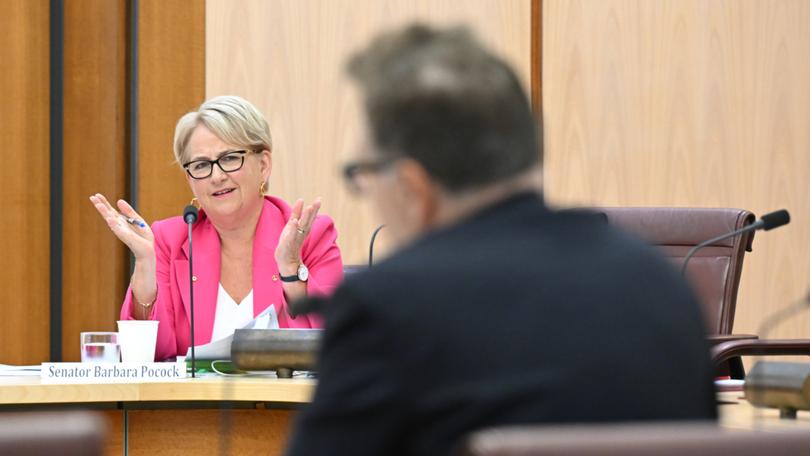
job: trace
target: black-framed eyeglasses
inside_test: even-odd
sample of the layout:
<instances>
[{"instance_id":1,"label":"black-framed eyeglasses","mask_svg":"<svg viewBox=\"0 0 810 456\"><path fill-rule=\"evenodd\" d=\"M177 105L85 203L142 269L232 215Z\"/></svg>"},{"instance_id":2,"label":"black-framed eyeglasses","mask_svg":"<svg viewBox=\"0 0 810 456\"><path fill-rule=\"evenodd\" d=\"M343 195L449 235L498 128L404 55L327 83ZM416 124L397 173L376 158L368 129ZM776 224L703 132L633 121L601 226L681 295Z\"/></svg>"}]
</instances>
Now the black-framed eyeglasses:
<instances>
[{"instance_id":1,"label":"black-framed eyeglasses","mask_svg":"<svg viewBox=\"0 0 810 456\"><path fill-rule=\"evenodd\" d=\"M366 182L369 176L380 172L388 168L402 157L397 156L393 156L377 159L373 159L360 161L356 161L348 163L343 167L343 176L349 190L356 194L360 194L367 187Z\"/></svg>"},{"instance_id":2,"label":"black-framed eyeglasses","mask_svg":"<svg viewBox=\"0 0 810 456\"><path fill-rule=\"evenodd\" d=\"M246 154L252 151L246 150L239 150L235 151L229 151L215 160L200 159L191 161L182 165L187 172L189 176L195 179L204 179L210 177L213 172L213 166L216 164L223 172L228 173L234 172L238 170L243 166Z\"/></svg>"}]
</instances>

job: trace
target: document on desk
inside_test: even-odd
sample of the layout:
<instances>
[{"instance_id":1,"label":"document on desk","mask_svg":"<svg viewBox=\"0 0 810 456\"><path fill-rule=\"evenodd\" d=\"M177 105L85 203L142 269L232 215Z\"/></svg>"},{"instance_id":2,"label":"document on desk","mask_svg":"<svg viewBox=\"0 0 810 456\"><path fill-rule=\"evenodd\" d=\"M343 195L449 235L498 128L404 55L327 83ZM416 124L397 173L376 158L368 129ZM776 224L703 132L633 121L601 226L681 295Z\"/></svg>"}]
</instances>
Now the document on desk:
<instances>
[{"instance_id":1,"label":"document on desk","mask_svg":"<svg viewBox=\"0 0 810 456\"><path fill-rule=\"evenodd\" d=\"M231 347L233 339L233 334L227 337L214 341L207 344L195 346L195 357L199 360L229 360L231 357ZM279 329L277 315L273 304L254 318L254 319L241 329ZM190 347L187 351L186 358L190 360L191 354Z\"/></svg>"},{"instance_id":2,"label":"document on desk","mask_svg":"<svg viewBox=\"0 0 810 456\"><path fill-rule=\"evenodd\" d=\"M37 365L30 365L18 366L12 365L0 364L0 376L40 376L41 366Z\"/></svg>"}]
</instances>

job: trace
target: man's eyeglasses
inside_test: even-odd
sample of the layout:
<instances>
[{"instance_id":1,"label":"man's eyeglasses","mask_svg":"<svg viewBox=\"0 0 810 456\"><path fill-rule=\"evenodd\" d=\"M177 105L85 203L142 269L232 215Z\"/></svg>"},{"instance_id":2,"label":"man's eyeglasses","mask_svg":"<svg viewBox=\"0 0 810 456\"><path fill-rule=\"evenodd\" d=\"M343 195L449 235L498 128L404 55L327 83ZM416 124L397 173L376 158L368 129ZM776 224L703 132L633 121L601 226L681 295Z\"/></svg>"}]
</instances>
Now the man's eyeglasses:
<instances>
[{"instance_id":1,"label":"man's eyeglasses","mask_svg":"<svg viewBox=\"0 0 810 456\"><path fill-rule=\"evenodd\" d=\"M363 190L368 187L367 182L369 176L380 172L394 164L401 157L387 157L385 158L351 162L345 165L343 169L343 176L347 186L352 193L359 194L363 193Z\"/></svg>"},{"instance_id":2,"label":"man's eyeglasses","mask_svg":"<svg viewBox=\"0 0 810 456\"><path fill-rule=\"evenodd\" d=\"M204 179L210 177L213 172L213 166L216 164L223 172L228 173L234 172L240 169L244 165L245 156L250 150L239 150L235 151L231 151L221 156L215 160L208 160L204 159L194 160L183 164L183 167L187 172L189 176L195 179Z\"/></svg>"}]
</instances>

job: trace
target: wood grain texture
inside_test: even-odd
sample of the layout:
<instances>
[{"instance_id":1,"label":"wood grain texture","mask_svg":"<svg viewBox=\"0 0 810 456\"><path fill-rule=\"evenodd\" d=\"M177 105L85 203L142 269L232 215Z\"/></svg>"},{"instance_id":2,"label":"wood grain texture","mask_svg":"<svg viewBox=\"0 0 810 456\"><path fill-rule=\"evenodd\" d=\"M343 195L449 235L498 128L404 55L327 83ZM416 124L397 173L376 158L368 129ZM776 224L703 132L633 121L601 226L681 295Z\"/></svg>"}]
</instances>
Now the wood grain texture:
<instances>
[{"instance_id":1,"label":"wood grain texture","mask_svg":"<svg viewBox=\"0 0 810 456\"><path fill-rule=\"evenodd\" d=\"M303 379L229 378L216 377L201 379L188 379L180 381L145 383L138 384L138 400L143 401L205 401L209 400L222 401L256 401L300 404L309 402L314 391L316 381Z\"/></svg>"},{"instance_id":2,"label":"wood grain texture","mask_svg":"<svg viewBox=\"0 0 810 456\"><path fill-rule=\"evenodd\" d=\"M316 381L303 379L233 378L214 377L160 382L139 382L62 384L42 382L39 377L0 377L0 404L41 404L72 403L200 401L245 401L299 404L309 402L314 391Z\"/></svg>"},{"instance_id":3,"label":"wood grain texture","mask_svg":"<svg viewBox=\"0 0 810 456\"><path fill-rule=\"evenodd\" d=\"M107 423L107 433L104 445L103 454L110 456L119 456L124 454L124 444L123 411L115 409L113 410L107 410L99 411L104 417Z\"/></svg>"},{"instance_id":4,"label":"wood grain texture","mask_svg":"<svg viewBox=\"0 0 810 456\"><path fill-rule=\"evenodd\" d=\"M276 1L255 0L239 1L209 0L206 5L206 97L235 93L256 104L269 120L274 142L273 165L269 192L291 202L300 197L310 201L318 196L323 197L323 212L333 217L339 232L339 243L346 263L364 263L367 258L367 245L376 223L366 202L351 197L345 190L339 172L341 164L351 158L362 144L362 125L353 88L344 74L346 59L379 32L417 20L434 24L465 24L471 27L485 44L503 55L513 65L528 91L530 85L530 2L525 0L422 0L405 2L392 0ZM379 240L385 243L385 231Z\"/></svg>"},{"instance_id":5,"label":"wood grain texture","mask_svg":"<svg viewBox=\"0 0 810 456\"><path fill-rule=\"evenodd\" d=\"M129 454L134 456L141 455L179 456L191 454L198 455L219 455L223 454L246 455L282 455L294 415L294 411L255 409L246 410L129 410Z\"/></svg>"},{"instance_id":6,"label":"wood grain texture","mask_svg":"<svg viewBox=\"0 0 810 456\"><path fill-rule=\"evenodd\" d=\"M0 169L0 179L4 184L6 196L0 200L0 210L6 220L0 226L0 237L5 244L1 266L0 287L3 291L0 303L3 309L3 316L0 320L0 363L13 364L26 364L44 362L49 358L49 168L50 164L49 133L49 0L7 0L0 2L0 25L4 38L0 51L0 85L4 93L4 101L0 106L0 136L3 142L5 160Z\"/></svg>"},{"instance_id":7,"label":"wood grain texture","mask_svg":"<svg viewBox=\"0 0 810 456\"><path fill-rule=\"evenodd\" d=\"M193 197L186 181L185 173L174 162L172 147L175 124L182 115L198 107L205 98L205 0L180 1L142 0L138 2L138 46L139 54L138 77L138 172L137 199L140 213L150 223L156 220L178 215Z\"/></svg>"},{"instance_id":8,"label":"wood grain texture","mask_svg":"<svg viewBox=\"0 0 810 456\"><path fill-rule=\"evenodd\" d=\"M63 287L63 361L79 361L80 331L115 331L118 313L126 285L125 276L128 265L128 257L124 246L111 232L87 198L98 191L113 201L126 194L127 136L127 73L126 68L127 2L123 0L79 0L65 2L64 35L64 102Z\"/></svg>"},{"instance_id":9,"label":"wood grain texture","mask_svg":"<svg viewBox=\"0 0 810 456\"><path fill-rule=\"evenodd\" d=\"M578 205L742 207L761 214L783 207L790 209L793 220L788 227L758 235L744 265L734 331L754 334L764 317L804 296L810 286L810 197L810 83L810 3L802 0L666 0L650 2L623 0L545 0L543 14L543 93L546 134L545 188L549 201L561 205ZM810 331L810 314L804 314L778 327L771 337L806 337Z\"/></svg>"},{"instance_id":10,"label":"wood grain texture","mask_svg":"<svg viewBox=\"0 0 810 456\"><path fill-rule=\"evenodd\" d=\"M53 404L76 403L137 401L139 396L138 385L125 383L115 384L52 384L42 383L38 377L0 377L0 404Z\"/></svg>"},{"instance_id":11,"label":"wood grain texture","mask_svg":"<svg viewBox=\"0 0 810 456\"><path fill-rule=\"evenodd\" d=\"M531 0L531 21L530 25L531 29L531 45L530 49L531 53L531 76L531 89L530 96L532 109L536 116L540 117L542 113L542 0Z\"/></svg>"}]
</instances>

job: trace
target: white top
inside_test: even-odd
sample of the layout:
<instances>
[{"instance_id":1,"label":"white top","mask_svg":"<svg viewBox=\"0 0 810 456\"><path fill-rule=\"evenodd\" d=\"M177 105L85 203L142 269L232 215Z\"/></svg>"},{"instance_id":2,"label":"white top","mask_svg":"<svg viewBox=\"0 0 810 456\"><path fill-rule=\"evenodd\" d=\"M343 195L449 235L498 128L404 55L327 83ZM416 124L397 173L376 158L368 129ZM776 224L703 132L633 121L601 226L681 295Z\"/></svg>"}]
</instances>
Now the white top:
<instances>
[{"instance_id":1,"label":"white top","mask_svg":"<svg viewBox=\"0 0 810 456\"><path fill-rule=\"evenodd\" d=\"M212 342L233 335L236 330L244 327L253 320L254 316L253 291L251 290L248 294L238 305L231 296L226 292L221 283L219 284L215 317L211 339Z\"/></svg>"}]
</instances>

